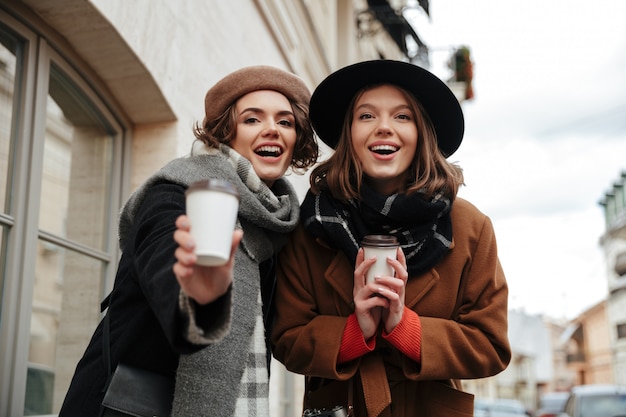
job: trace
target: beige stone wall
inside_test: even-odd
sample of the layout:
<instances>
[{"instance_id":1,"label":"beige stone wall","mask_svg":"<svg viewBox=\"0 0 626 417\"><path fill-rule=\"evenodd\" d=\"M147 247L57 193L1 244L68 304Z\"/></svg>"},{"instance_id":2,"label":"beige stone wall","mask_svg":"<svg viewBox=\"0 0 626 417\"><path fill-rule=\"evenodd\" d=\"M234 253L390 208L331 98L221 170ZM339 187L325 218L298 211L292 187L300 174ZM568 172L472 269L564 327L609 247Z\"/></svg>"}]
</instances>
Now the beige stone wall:
<instances>
[{"instance_id":1,"label":"beige stone wall","mask_svg":"<svg viewBox=\"0 0 626 417\"><path fill-rule=\"evenodd\" d=\"M626 290L622 290L613 294L612 294L608 303L609 313L609 321L611 328L610 330L613 342L614 352L614 371L615 383L626 385L626 338L617 338L617 325L620 324L626 323Z\"/></svg>"},{"instance_id":2,"label":"beige stone wall","mask_svg":"<svg viewBox=\"0 0 626 417\"><path fill-rule=\"evenodd\" d=\"M612 350L612 346L608 323L606 304L602 303L597 307L589 310L588 315L585 320L584 330L587 347L585 352L588 359L587 383L613 383Z\"/></svg>"},{"instance_id":3,"label":"beige stone wall","mask_svg":"<svg viewBox=\"0 0 626 417\"><path fill-rule=\"evenodd\" d=\"M614 383L613 366L613 352L608 318L606 301L602 301L584 312L573 323L579 324L582 331L579 336L580 342L575 344L573 339L569 341L570 352L582 360L573 361L568 365L569 369L576 372L575 384Z\"/></svg>"}]
</instances>

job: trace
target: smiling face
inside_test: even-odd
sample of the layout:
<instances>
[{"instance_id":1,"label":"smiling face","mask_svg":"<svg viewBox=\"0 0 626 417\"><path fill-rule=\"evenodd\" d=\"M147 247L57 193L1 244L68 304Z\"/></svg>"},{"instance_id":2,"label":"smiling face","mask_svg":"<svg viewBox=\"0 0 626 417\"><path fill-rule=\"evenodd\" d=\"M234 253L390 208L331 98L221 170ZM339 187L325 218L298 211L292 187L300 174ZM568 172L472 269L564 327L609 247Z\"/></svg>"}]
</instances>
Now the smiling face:
<instances>
[{"instance_id":1,"label":"smiling face","mask_svg":"<svg viewBox=\"0 0 626 417\"><path fill-rule=\"evenodd\" d=\"M365 91L355 102L351 127L352 144L355 154L361 163L365 181L381 194L389 195L401 190L405 184L409 172L409 168L415 159L418 139L418 131L414 113L405 94L398 88L391 85L382 85Z\"/></svg>"},{"instance_id":2,"label":"smiling face","mask_svg":"<svg viewBox=\"0 0 626 417\"><path fill-rule=\"evenodd\" d=\"M269 90L259 90L247 94L238 99L235 106L236 114L236 134L229 144L233 149L250 161L257 175L270 187L278 179L283 176L290 165L296 141L296 126L294 114L289 100L283 94Z\"/></svg>"}]
</instances>

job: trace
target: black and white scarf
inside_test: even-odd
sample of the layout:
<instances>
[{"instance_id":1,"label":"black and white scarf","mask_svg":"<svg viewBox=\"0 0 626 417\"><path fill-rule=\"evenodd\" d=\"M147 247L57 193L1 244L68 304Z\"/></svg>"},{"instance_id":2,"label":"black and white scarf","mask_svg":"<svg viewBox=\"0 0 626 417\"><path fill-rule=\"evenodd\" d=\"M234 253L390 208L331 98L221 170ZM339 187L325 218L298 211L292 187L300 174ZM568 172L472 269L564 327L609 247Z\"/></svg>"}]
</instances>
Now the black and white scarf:
<instances>
[{"instance_id":1,"label":"black and white scarf","mask_svg":"<svg viewBox=\"0 0 626 417\"><path fill-rule=\"evenodd\" d=\"M306 230L314 236L320 238L336 249L342 251L354 264L361 240L367 234L383 234L396 236L406 257L409 276L414 276L429 270L445 256L452 244L452 228L450 214L452 201L440 192L428 200L423 193L419 192L410 195L398 194L387 196L379 194L364 183L361 187L360 199L343 203L333 198L328 191L322 191L318 196L309 191L301 207L301 218Z\"/></svg>"}]
</instances>

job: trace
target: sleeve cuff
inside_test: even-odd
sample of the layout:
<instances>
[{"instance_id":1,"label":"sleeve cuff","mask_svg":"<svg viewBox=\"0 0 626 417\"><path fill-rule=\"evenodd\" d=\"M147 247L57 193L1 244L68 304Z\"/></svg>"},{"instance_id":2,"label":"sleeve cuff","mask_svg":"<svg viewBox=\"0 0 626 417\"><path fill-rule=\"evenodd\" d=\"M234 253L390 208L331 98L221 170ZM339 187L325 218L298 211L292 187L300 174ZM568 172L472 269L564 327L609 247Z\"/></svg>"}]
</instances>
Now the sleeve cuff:
<instances>
[{"instance_id":1,"label":"sleeve cuff","mask_svg":"<svg viewBox=\"0 0 626 417\"><path fill-rule=\"evenodd\" d=\"M179 292L179 310L186 325L184 329L184 336L186 340L193 344L202 345L207 345L221 341L229 333L232 317L232 286L226 294L214 302L204 306L199 305L181 290Z\"/></svg>"},{"instance_id":2,"label":"sleeve cuff","mask_svg":"<svg viewBox=\"0 0 626 417\"><path fill-rule=\"evenodd\" d=\"M369 341L365 341L355 314L354 313L347 317L346 325L344 329L343 335L337 362L341 364L351 361L368 353L374 350L376 342L376 337L372 337Z\"/></svg>"},{"instance_id":3,"label":"sleeve cuff","mask_svg":"<svg viewBox=\"0 0 626 417\"><path fill-rule=\"evenodd\" d=\"M421 362L421 342L422 332L420 319L416 312L405 307L402 320L400 322L391 333L386 333L383 329L382 337L389 342L405 355L411 359L419 363Z\"/></svg>"}]
</instances>

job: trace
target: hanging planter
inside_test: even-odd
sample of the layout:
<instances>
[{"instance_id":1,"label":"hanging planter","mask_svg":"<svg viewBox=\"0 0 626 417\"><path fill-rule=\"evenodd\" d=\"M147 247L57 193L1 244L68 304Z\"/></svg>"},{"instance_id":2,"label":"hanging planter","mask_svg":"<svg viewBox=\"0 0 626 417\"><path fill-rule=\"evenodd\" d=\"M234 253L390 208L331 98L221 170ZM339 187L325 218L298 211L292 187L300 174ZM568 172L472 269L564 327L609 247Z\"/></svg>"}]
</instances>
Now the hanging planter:
<instances>
[{"instance_id":1,"label":"hanging planter","mask_svg":"<svg viewBox=\"0 0 626 417\"><path fill-rule=\"evenodd\" d=\"M472 85L473 73L473 65L470 54L470 49L466 46L461 46L454 53L449 66L454 72L453 81L465 84L465 92L464 97L467 101L474 97L474 93Z\"/></svg>"}]
</instances>

